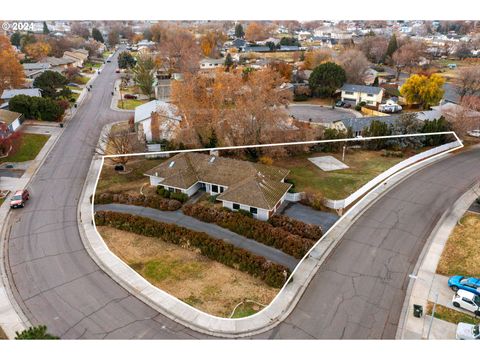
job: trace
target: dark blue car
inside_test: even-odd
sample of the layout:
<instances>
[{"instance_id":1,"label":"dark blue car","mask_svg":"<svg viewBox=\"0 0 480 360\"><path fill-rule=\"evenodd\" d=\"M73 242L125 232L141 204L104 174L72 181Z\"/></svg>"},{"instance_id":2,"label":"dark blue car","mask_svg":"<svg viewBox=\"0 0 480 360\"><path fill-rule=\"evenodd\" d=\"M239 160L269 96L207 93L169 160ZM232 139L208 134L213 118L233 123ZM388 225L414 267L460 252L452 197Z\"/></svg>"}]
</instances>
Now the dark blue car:
<instances>
[{"instance_id":1,"label":"dark blue car","mask_svg":"<svg viewBox=\"0 0 480 360\"><path fill-rule=\"evenodd\" d=\"M474 278L473 277L467 278L463 276L457 276L452 276L448 281L448 285L452 290L457 291L460 289L468 291L478 295L480 295L480 279Z\"/></svg>"}]
</instances>

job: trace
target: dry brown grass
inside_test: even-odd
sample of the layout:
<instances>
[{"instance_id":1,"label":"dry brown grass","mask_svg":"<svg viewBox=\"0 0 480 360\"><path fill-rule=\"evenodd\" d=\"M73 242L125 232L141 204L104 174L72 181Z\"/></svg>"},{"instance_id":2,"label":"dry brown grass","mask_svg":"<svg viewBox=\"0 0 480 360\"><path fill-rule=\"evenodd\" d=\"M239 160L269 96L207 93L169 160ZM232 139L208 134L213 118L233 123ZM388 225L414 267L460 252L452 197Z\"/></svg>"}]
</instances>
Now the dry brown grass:
<instances>
[{"instance_id":1,"label":"dry brown grass","mask_svg":"<svg viewBox=\"0 0 480 360\"><path fill-rule=\"evenodd\" d=\"M480 276L480 215L468 213L461 219L459 224L455 227L446 244L439 262L437 269L437 273L448 276L455 275L460 275L478 277Z\"/></svg>"},{"instance_id":2,"label":"dry brown grass","mask_svg":"<svg viewBox=\"0 0 480 360\"><path fill-rule=\"evenodd\" d=\"M276 294L278 290L268 286L260 280L254 278L247 274L211 260L194 251L189 250L151 238L107 227L97 227L107 245L113 252L154 285L183 301L207 313L218 316L228 317L236 305L246 299L253 300L263 304L269 304Z\"/></svg>"},{"instance_id":3,"label":"dry brown grass","mask_svg":"<svg viewBox=\"0 0 480 360\"><path fill-rule=\"evenodd\" d=\"M0 326L0 340L4 340L8 339L8 338L2 328Z\"/></svg>"}]
</instances>

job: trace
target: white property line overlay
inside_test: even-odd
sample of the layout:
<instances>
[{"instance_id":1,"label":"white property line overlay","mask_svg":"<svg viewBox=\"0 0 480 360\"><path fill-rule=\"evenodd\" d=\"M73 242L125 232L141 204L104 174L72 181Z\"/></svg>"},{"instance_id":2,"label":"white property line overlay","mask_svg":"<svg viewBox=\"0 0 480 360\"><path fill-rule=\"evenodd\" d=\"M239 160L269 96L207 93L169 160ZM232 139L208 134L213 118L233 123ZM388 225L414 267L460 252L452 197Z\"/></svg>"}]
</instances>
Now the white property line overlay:
<instances>
[{"instance_id":1,"label":"white property line overlay","mask_svg":"<svg viewBox=\"0 0 480 360\"><path fill-rule=\"evenodd\" d=\"M208 151L240 149L262 147L287 146L336 142L361 141L407 137L433 136L440 135L453 135L459 144L459 146L429 157L418 162L407 166L391 176L398 175L408 170L411 166L418 165L459 149L464 147L463 143L454 131L447 132L425 133L418 134L396 135L359 138L324 140L270 144L238 146L179 150L112 155L103 155L101 158L101 165L96 178L91 204L91 213L94 230L103 241L103 238L98 231L94 219L94 198L105 159L130 156L141 156L157 154L166 154ZM357 202L343 214L330 229L326 231L323 235L310 249L298 263L280 290L270 303L264 308L256 313L246 317L234 319L221 317L209 314L190 305L184 302L167 292L155 286L132 269L133 272L142 280L171 299L203 315L215 320L234 322L243 321L254 318L261 315L270 308L271 308L278 298L283 295L286 287L292 280L297 270L327 235L336 228L342 219L359 206L361 202ZM282 311L279 317L284 318L289 315L293 309L290 305ZM273 324L271 322L260 328L253 329L249 332L260 333ZM125 265L131 269L132 268L108 248L105 243L105 248L116 258ZM205 332L200 325L193 323L195 331ZM367 194L376 190L384 181L368 191ZM177 317L173 320L184 323L186 321ZM302 295L306 288L306 284L302 284ZM160 310L156 310L164 315L169 316ZM157 304L157 308L162 308L162 304ZM239 336L249 336L249 334L239 334ZM230 332L224 335L234 335ZM292 300L298 295L299 294L295 294ZM312 281L310 275L308 281Z\"/></svg>"}]
</instances>

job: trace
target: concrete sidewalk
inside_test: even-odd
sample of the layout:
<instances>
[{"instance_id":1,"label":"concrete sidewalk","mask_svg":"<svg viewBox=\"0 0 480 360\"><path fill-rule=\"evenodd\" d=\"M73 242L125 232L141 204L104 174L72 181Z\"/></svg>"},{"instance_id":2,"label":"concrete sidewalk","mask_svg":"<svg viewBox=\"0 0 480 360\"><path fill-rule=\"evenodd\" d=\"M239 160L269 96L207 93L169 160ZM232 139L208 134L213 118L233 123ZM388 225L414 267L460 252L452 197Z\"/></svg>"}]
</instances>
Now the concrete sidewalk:
<instances>
[{"instance_id":1,"label":"concrete sidewalk","mask_svg":"<svg viewBox=\"0 0 480 360\"><path fill-rule=\"evenodd\" d=\"M425 316L419 318L413 317L413 304L422 305L425 313L428 301L434 302L453 309L451 302L454 293L449 289L447 283L448 277L436 274L437 266L447 240L457 223L480 193L480 181L475 186L455 202L451 208L446 211L433 230L421 255L418 262L408 288L396 337L398 339L422 339L433 338L452 339L451 325L457 328L455 324L441 322L437 319L433 319L433 323L437 329L435 337L430 332L430 338L428 335L430 325L431 317ZM442 323L445 323L442 329Z\"/></svg>"},{"instance_id":2,"label":"concrete sidewalk","mask_svg":"<svg viewBox=\"0 0 480 360\"><path fill-rule=\"evenodd\" d=\"M131 205L119 204L104 204L95 206L96 211L104 210L137 215L166 223L173 224L199 232L203 232L217 239L221 239L230 244L248 251L254 254L265 257L266 259L289 268L292 271L298 263L300 259L296 259L292 256L288 255L277 249L263 244L256 241L237 234L229 230L212 223L207 223L186 215L179 210L175 211L163 211L151 208Z\"/></svg>"}]
</instances>

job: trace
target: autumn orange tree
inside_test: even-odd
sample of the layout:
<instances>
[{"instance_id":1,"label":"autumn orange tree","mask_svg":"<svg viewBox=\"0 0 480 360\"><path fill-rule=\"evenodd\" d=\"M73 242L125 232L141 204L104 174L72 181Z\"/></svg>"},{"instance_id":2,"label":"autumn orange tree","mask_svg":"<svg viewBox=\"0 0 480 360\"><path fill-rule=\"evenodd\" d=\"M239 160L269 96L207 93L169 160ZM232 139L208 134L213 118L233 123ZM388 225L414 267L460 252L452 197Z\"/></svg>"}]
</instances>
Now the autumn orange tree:
<instances>
[{"instance_id":1,"label":"autumn orange tree","mask_svg":"<svg viewBox=\"0 0 480 360\"><path fill-rule=\"evenodd\" d=\"M24 86L25 81L23 68L20 63L12 46L8 38L4 35L0 35L0 95L5 89L12 88L18 88Z\"/></svg>"},{"instance_id":2,"label":"autumn orange tree","mask_svg":"<svg viewBox=\"0 0 480 360\"><path fill-rule=\"evenodd\" d=\"M264 69L245 73L240 70L225 72L220 70L214 73L214 77L205 74L187 75L183 82L174 82L172 86L172 102L178 107L178 114L182 117L181 128L176 136L176 140L190 146L207 146L212 143L212 138L218 139L217 145L226 146L253 144L258 144L281 141L281 129L287 128L288 118L284 105L290 100L289 96L279 90L279 85L284 81L278 72L271 69Z\"/></svg>"},{"instance_id":3,"label":"autumn orange tree","mask_svg":"<svg viewBox=\"0 0 480 360\"><path fill-rule=\"evenodd\" d=\"M306 69L310 69L311 70L323 63L328 62L332 60L332 51L328 49L321 49L317 50L307 51L304 56L305 56L304 65Z\"/></svg>"},{"instance_id":4,"label":"autumn orange tree","mask_svg":"<svg viewBox=\"0 0 480 360\"><path fill-rule=\"evenodd\" d=\"M216 57L219 53L219 47L226 39L223 33L219 31L207 31L207 33L202 36L200 41L200 45L203 55L207 57Z\"/></svg>"},{"instance_id":5,"label":"autumn orange tree","mask_svg":"<svg viewBox=\"0 0 480 360\"><path fill-rule=\"evenodd\" d=\"M247 27L245 32L245 36L246 40L257 42L255 41L265 40L268 36L268 32L267 28L263 24L256 22L251 22Z\"/></svg>"},{"instance_id":6,"label":"autumn orange tree","mask_svg":"<svg viewBox=\"0 0 480 360\"><path fill-rule=\"evenodd\" d=\"M37 41L37 42L26 45L24 50L27 55L32 59L36 61L38 61L44 58L49 55L52 50L50 44L41 41Z\"/></svg>"}]
</instances>

